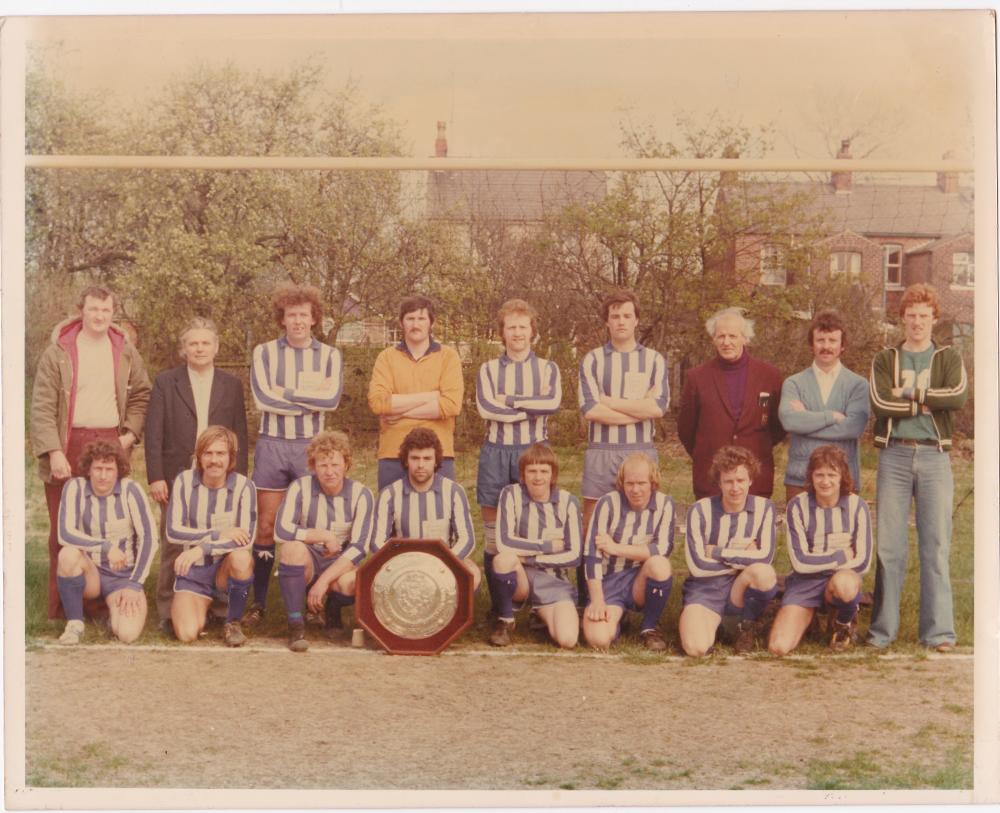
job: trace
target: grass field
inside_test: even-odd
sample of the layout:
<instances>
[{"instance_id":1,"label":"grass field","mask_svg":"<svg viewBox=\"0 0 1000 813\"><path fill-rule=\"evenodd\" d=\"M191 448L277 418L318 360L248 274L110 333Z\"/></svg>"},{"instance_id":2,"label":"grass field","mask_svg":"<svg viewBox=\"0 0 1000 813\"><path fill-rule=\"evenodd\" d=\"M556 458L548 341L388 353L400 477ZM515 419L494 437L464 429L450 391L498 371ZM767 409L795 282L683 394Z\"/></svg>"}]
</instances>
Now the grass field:
<instances>
[{"instance_id":1,"label":"grass field","mask_svg":"<svg viewBox=\"0 0 1000 813\"><path fill-rule=\"evenodd\" d=\"M955 505L951 571L954 592L956 629L960 646L971 646L973 642L973 461L954 453L952 459L955 477ZM62 631L62 622L48 621L45 610L47 567L46 545L48 526L43 490L30 457L26 459L27 507L26 563L26 633L29 638L52 639ZM684 507L692 501L689 460L678 444L660 443L661 488ZM911 524L910 559L902 606L901 631L895 651L918 651L916 638L919 582L915 535ZM681 605L680 583L686 574L682 532L677 532L671 562L675 575L674 589L660 625L668 640L675 637ZM465 648L486 646L488 597L484 589L477 593L475 623L453 646ZM582 460L581 448L557 448L561 467L559 485L579 494ZM285 621L276 579L272 580L268 603L268 616L258 635L284 637ZM374 488L376 477L374 448L358 448L350 476ZM474 505L477 455L474 450L456 456L457 475ZM874 502L877 452L866 443L863 451L862 496ZM153 597L156 566L146 584L151 613L139 643L166 642L157 630ZM777 484L775 495L780 507L784 491L781 481L785 450L784 445L776 450ZM643 652L633 636L625 634L614 650L641 656ZM134 477L145 487L144 464L141 447L133 458ZM482 524L478 510L473 510L477 537L476 562L482 563ZM775 565L779 573L789 572L783 532ZM546 648L547 644L522 633L519 623L518 646ZM804 642L800 652L824 652L823 645ZM865 578L865 590L873 589L874 565ZM862 631L867 623L866 614L862 618Z\"/></svg>"}]
</instances>

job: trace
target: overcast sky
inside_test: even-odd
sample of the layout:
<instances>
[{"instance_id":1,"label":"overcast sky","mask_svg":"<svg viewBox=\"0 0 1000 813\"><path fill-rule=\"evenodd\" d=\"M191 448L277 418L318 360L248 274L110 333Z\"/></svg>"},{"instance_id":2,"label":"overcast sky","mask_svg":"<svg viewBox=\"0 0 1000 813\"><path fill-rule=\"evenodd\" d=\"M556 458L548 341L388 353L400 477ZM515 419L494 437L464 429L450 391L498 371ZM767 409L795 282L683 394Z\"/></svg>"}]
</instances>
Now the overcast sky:
<instances>
[{"instance_id":1,"label":"overcast sky","mask_svg":"<svg viewBox=\"0 0 1000 813\"><path fill-rule=\"evenodd\" d=\"M332 87L354 76L368 100L380 103L401 126L415 156L432 154L437 120L446 120L451 155L505 157L611 157L620 154L618 125L625 107L641 120L652 118L665 136L679 110L699 115L716 108L750 125L772 123L777 129L775 156L825 157L825 148L813 124L818 107L836 105L843 112L843 135L874 111L897 125L880 157L937 160L946 149L970 159L972 119L988 108L977 84L991 40L988 11L965 12L801 12L738 14L527 15L102 18L39 18L28 28L28 41L63 41L57 72L72 87L113 94L125 104L155 92L167 78L198 62L232 62L243 68L270 70L312 54L322 57Z\"/></svg>"}]
</instances>

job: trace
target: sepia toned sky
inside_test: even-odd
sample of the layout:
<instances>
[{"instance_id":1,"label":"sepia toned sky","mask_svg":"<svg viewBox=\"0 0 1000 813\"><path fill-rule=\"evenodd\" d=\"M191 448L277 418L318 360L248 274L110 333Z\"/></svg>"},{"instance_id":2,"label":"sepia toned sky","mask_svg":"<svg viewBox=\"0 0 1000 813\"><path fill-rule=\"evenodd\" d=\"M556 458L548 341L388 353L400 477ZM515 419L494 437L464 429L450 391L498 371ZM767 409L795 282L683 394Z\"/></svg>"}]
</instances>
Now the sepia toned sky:
<instances>
[{"instance_id":1,"label":"sepia toned sky","mask_svg":"<svg viewBox=\"0 0 1000 813\"><path fill-rule=\"evenodd\" d=\"M748 125L774 124L774 156L825 157L820 112L834 110L838 139L863 123L874 121L883 159L938 159L946 149L971 160L973 117L988 112L975 91L990 24L987 11L956 11L482 15L130 17L36 18L29 29L28 43L62 43L55 65L60 76L72 87L113 95L124 104L135 104L193 63L233 63L245 69L275 70L308 56L321 57L331 88L351 77L357 79L366 98L382 105L401 126L414 155L432 155L437 119L447 121L450 155L493 157L612 157L621 154L619 124L628 108L636 121L651 120L666 138L678 111L700 116L716 110Z\"/></svg>"}]
</instances>

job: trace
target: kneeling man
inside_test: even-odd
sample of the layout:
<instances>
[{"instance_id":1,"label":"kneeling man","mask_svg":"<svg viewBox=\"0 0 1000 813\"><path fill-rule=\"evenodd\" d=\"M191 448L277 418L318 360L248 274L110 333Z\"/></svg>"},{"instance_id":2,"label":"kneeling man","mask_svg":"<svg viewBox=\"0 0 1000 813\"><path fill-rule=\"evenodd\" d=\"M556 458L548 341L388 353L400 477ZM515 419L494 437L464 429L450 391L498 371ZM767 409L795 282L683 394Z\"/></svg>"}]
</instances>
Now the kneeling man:
<instances>
[{"instance_id":1,"label":"kneeling man","mask_svg":"<svg viewBox=\"0 0 1000 813\"><path fill-rule=\"evenodd\" d=\"M145 493L128 475L129 467L125 451L117 441L98 440L85 445L78 465L83 476L70 479L62 491L58 517L58 541L61 546L57 561L57 588L68 621L59 642L65 646L80 643L84 631L83 600L103 597L108 605L112 633L124 643L130 643L141 635L148 607L143 587L157 547L157 538L150 505Z\"/></svg>"},{"instance_id":2,"label":"kneeling man","mask_svg":"<svg viewBox=\"0 0 1000 813\"><path fill-rule=\"evenodd\" d=\"M256 536L257 508L255 487L247 477L236 472L237 437L230 429L213 424L198 436L195 447L195 466L180 473L175 480L169 499L166 535L169 543L183 545L184 551L175 560L174 596L171 613L176 637L183 642L195 641L203 631L214 590L227 592L229 602L223 640L227 646L236 647L247 642L240 623L253 577L252 544Z\"/></svg>"},{"instance_id":3,"label":"kneeling man","mask_svg":"<svg viewBox=\"0 0 1000 813\"><path fill-rule=\"evenodd\" d=\"M478 588L481 577L478 567L468 558L475 547L474 531L467 497L462 485L440 473L444 460L442 443L434 431L426 427L416 427L405 436L399 449L398 459L405 471L404 477L389 484L379 493L374 534L370 551L375 554L390 538L439 539L444 541L455 555L473 575L473 590Z\"/></svg>"},{"instance_id":4,"label":"kneeling man","mask_svg":"<svg viewBox=\"0 0 1000 813\"><path fill-rule=\"evenodd\" d=\"M681 643L685 653L691 656L707 655L712 648L723 615L740 616L739 633L734 648L738 655L754 650L761 631L759 617L777 592L776 575L772 563L775 553L775 511L770 499L750 494L752 481L760 473L760 463L752 452L742 447L724 446L714 454L708 478L721 490L721 494L700 499L689 508L686 530L686 560L690 574L683 586L684 604L679 623Z\"/></svg>"},{"instance_id":5,"label":"kneeling man","mask_svg":"<svg viewBox=\"0 0 1000 813\"><path fill-rule=\"evenodd\" d=\"M280 544L279 585L289 618L288 646L294 653L308 650L302 606L308 589L309 608L318 613L325 605L325 629L328 638L342 628L341 608L354 603L356 568L365 555L371 535L374 512L374 499L370 489L346 476L353 460L348 435L339 431L325 431L316 436L307 447L307 466L312 473L292 482L277 513L275 536Z\"/></svg>"},{"instance_id":6,"label":"kneeling man","mask_svg":"<svg viewBox=\"0 0 1000 813\"><path fill-rule=\"evenodd\" d=\"M588 531L584 559L590 599L583 618L583 632L588 645L605 650L618 637L621 618L626 610L641 611L643 615L640 637L647 649L660 652L666 649L666 643L658 628L659 618L667 604L672 584L672 570L668 559L673 548L675 510L673 500L659 491L660 477L657 464L643 452L627 455L618 471L615 490L603 496L598 502Z\"/></svg>"},{"instance_id":7,"label":"kneeling man","mask_svg":"<svg viewBox=\"0 0 1000 813\"><path fill-rule=\"evenodd\" d=\"M558 461L554 452L546 446L537 443L530 446L519 458L520 483L505 486L499 497L497 555L493 562L499 614L489 642L495 646L506 646L511 643L510 634L515 625L513 604L528 600L546 625L551 638L560 647L569 649L576 645L579 633L579 619L576 608L576 592L569 580L569 570L580 563L582 529L579 503L574 495L557 487Z\"/></svg>"}]
</instances>

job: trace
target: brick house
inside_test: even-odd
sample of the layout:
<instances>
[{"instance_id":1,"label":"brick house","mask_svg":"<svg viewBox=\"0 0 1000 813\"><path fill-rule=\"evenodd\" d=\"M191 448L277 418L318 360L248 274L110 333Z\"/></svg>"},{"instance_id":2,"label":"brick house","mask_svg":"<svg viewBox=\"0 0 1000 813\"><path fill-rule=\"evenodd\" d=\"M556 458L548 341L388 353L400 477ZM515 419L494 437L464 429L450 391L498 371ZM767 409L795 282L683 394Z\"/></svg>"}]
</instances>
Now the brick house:
<instances>
[{"instance_id":1,"label":"brick house","mask_svg":"<svg viewBox=\"0 0 1000 813\"><path fill-rule=\"evenodd\" d=\"M847 274L875 294L876 309L890 321L895 321L903 288L915 282L930 282L940 291L943 309L956 337L971 332L974 307L973 189L960 186L957 173L938 173L936 185L921 185L875 182L855 183L851 172L831 172L829 182L748 182L742 196L751 200L797 196L802 223L821 223L825 236L813 243L810 265L813 274ZM735 250L730 253L731 270L738 279L750 280L759 285L795 285L796 271L785 260L786 248L751 228L735 238ZM843 141L837 158L850 158L849 141ZM719 196L724 201L732 185L721 184Z\"/></svg>"}]
</instances>

